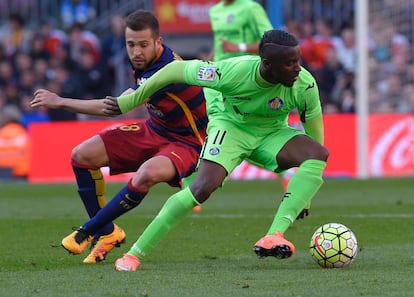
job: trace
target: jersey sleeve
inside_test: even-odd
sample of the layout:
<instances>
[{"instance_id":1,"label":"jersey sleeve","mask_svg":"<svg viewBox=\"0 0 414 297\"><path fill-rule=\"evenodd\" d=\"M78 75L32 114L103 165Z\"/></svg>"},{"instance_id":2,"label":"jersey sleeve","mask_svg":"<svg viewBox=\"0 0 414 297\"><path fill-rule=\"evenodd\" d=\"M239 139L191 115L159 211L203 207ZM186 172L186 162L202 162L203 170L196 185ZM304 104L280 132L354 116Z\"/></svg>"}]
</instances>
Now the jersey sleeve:
<instances>
[{"instance_id":1,"label":"jersey sleeve","mask_svg":"<svg viewBox=\"0 0 414 297\"><path fill-rule=\"evenodd\" d=\"M311 78L308 78L300 91L298 109L300 116L302 122L305 123L310 120L319 116L322 114L322 110L321 105L318 86L316 81L313 77L309 76Z\"/></svg>"},{"instance_id":2,"label":"jersey sleeve","mask_svg":"<svg viewBox=\"0 0 414 297\"><path fill-rule=\"evenodd\" d=\"M323 124L321 102L320 103L319 91L317 83L313 76L308 73L306 79L306 83L303 85L300 96L298 109L300 116L301 121L305 130L306 134L310 136L317 141L322 144L324 143L324 128Z\"/></svg>"},{"instance_id":3,"label":"jersey sleeve","mask_svg":"<svg viewBox=\"0 0 414 297\"><path fill-rule=\"evenodd\" d=\"M184 77L185 81L190 85L195 85L203 87L208 87L215 88L219 83L220 75L218 72L218 68L217 64L220 62L215 62L196 60L187 61L185 66Z\"/></svg>"},{"instance_id":4,"label":"jersey sleeve","mask_svg":"<svg viewBox=\"0 0 414 297\"><path fill-rule=\"evenodd\" d=\"M262 6L258 3L254 2L252 4L250 16L251 16L253 24L252 28L255 28L256 32L256 36L258 36L258 40L262 37L264 32L273 29L273 27L266 12Z\"/></svg>"},{"instance_id":5,"label":"jersey sleeve","mask_svg":"<svg viewBox=\"0 0 414 297\"><path fill-rule=\"evenodd\" d=\"M143 84L137 89L133 93L126 95L118 97L117 100L120 109L123 114L131 110L145 102L147 99L157 91L166 86L173 83L185 82L184 77L184 70L185 62L181 61L175 61L168 64L159 70L153 75Z\"/></svg>"}]
</instances>

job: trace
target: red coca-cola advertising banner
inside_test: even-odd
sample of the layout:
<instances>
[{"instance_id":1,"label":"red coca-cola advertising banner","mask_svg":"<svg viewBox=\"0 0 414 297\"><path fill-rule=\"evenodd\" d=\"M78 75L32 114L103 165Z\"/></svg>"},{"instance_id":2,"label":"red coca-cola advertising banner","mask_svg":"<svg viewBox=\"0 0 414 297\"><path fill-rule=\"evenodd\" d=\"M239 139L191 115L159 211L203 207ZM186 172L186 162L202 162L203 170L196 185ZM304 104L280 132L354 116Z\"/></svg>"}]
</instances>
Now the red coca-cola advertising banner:
<instances>
[{"instance_id":1,"label":"red coca-cola advertising banner","mask_svg":"<svg viewBox=\"0 0 414 297\"><path fill-rule=\"evenodd\" d=\"M30 126L29 131L32 142L32 160L29 178L30 182L75 182L70 162L70 157L72 148L102 130L117 125L134 122L131 120L127 121L98 121L76 122L38 123ZM368 149L366 159L369 175L384 177L414 175L414 115L373 115L369 117ZM357 151L357 121L355 115L324 115L325 127L325 145L331 152L325 172L325 177L338 177L353 178L358 176ZM273 179L277 177L274 173L260 169L247 163L243 163L231 174L230 179ZM127 181L133 173L113 176L109 176L109 168L102 168L106 181ZM289 122L293 126L300 127L300 123L296 117L292 117Z\"/></svg>"},{"instance_id":2,"label":"red coca-cola advertising banner","mask_svg":"<svg viewBox=\"0 0 414 297\"><path fill-rule=\"evenodd\" d=\"M412 175L414 172L414 115L405 116L397 115L384 116L378 115L374 115L369 118L369 149L368 162L369 174L372 176L401 176Z\"/></svg>"},{"instance_id":3,"label":"red coca-cola advertising banner","mask_svg":"<svg viewBox=\"0 0 414 297\"><path fill-rule=\"evenodd\" d=\"M219 1L211 0L194 0L190 1L182 0L154 0L153 3L155 12L160 24L160 29L163 34L176 33L186 34L187 33L211 33L211 27L209 17L209 11L211 7Z\"/></svg>"}]
</instances>

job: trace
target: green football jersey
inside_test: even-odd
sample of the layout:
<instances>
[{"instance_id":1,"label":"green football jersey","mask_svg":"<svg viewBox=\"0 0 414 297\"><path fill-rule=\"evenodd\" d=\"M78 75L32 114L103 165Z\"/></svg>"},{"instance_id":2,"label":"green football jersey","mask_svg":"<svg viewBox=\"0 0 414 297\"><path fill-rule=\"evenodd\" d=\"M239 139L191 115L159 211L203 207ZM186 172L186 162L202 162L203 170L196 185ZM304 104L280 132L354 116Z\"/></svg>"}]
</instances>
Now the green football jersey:
<instances>
[{"instance_id":1,"label":"green football jersey","mask_svg":"<svg viewBox=\"0 0 414 297\"><path fill-rule=\"evenodd\" d=\"M297 81L290 88L281 84L273 85L263 79L259 74L260 56L245 56L213 62L208 62L196 60L186 62L184 76L185 82L191 85L197 85L214 89L221 92L223 96L221 100L207 101L210 116L230 118L244 125L253 125L259 128L275 128L287 126L288 114L295 110L300 114L302 121L310 120L322 114L317 84L314 78L306 69L302 68Z\"/></svg>"},{"instance_id":2,"label":"green football jersey","mask_svg":"<svg viewBox=\"0 0 414 297\"><path fill-rule=\"evenodd\" d=\"M263 7L258 3L252 0L237 0L230 5L226 5L221 1L212 7L209 12L210 20L213 32L215 54L214 59L215 61L246 54L241 52L237 53L228 52L224 53L221 47L221 39L229 40L234 43L244 43L249 44L258 42L265 31L273 29L273 27Z\"/></svg>"}]
</instances>

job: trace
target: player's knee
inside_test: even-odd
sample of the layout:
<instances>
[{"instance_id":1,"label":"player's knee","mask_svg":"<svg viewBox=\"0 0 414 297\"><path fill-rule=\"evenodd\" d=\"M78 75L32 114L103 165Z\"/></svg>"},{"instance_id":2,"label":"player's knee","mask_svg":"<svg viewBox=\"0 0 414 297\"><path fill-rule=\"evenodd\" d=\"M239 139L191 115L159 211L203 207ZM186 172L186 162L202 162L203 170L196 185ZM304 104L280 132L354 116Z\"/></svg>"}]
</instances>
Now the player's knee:
<instances>
[{"instance_id":1,"label":"player's knee","mask_svg":"<svg viewBox=\"0 0 414 297\"><path fill-rule=\"evenodd\" d=\"M158 183L164 181L168 181L162 179L155 170L150 170L143 166L136 173L132 178L131 182L134 187L140 190L149 190L149 188Z\"/></svg>"},{"instance_id":2,"label":"player's knee","mask_svg":"<svg viewBox=\"0 0 414 297\"><path fill-rule=\"evenodd\" d=\"M316 150L315 150L313 159L324 161L326 162L328 159L329 155L329 151L325 146L321 146Z\"/></svg>"},{"instance_id":3,"label":"player's knee","mask_svg":"<svg viewBox=\"0 0 414 297\"><path fill-rule=\"evenodd\" d=\"M210 196L217 188L218 187L214 184L206 182L201 183L196 180L190 187L192 193L196 200L200 203L202 203L206 201Z\"/></svg>"},{"instance_id":4,"label":"player's knee","mask_svg":"<svg viewBox=\"0 0 414 297\"><path fill-rule=\"evenodd\" d=\"M81 146L76 146L76 147L72 149L71 155L71 159L80 164L83 164L88 163L88 159L85 155L83 151Z\"/></svg>"}]
</instances>

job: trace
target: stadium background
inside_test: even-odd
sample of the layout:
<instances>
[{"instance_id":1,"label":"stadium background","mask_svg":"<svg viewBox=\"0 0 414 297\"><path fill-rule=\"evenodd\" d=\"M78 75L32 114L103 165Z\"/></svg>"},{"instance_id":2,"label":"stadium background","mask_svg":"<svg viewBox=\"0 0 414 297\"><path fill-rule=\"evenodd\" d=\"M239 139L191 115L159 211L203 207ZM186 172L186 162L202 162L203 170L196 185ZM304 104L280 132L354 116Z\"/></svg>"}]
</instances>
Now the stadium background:
<instances>
[{"instance_id":1,"label":"stadium background","mask_svg":"<svg viewBox=\"0 0 414 297\"><path fill-rule=\"evenodd\" d=\"M414 0L389 1L385 0L368 1L369 11L368 71L369 75L367 98L362 98L368 105L366 140L367 147L362 160L358 155L359 133L356 88L358 54L354 36L346 60L340 61L342 68L338 66L338 56L334 55L322 65L313 69L321 88L321 96L326 116L326 144L332 153L326 172L326 176L341 177L361 177L360 170L361 162L367 166L369 176L405 176L414 174L414 117L414 101L413 26ZM203 52L211 48L212 42L207 10L218 1L208 0L184 1L180 0L128 1L88 0L87 4L88 14L83 20L85 30L92 33L93 38L89 39L91 50L98 50L100 63L107 58L101 46L112 30L111 24L114 15L127 13L138 8L154 10L160 21L162 35L165 42L185 58L200 57ZM26 127L31 144L30 167L27 177L30 182L74 181L69 163L70 151L73 146L100 130L122 121L132 121L146 116L140 109L114 122L103 121L92 117L76 116L61 113L45 123L31 123ZM345 38L342 34L346 28L352 28L355 35L355 2L344 0L295 1L269 0L259 2L264 6L274 26L285 28L298 36L304 47L306 40L319 34L318 29L324 30L330 39L343 42ZM24 29L35 35L46 24L66 35L71 27L63 11L65 1L25 0L6 1L0 0L0 37L7 27L11 15L17 12L23 21ZM130 83L129 67L125 61L125 51L119 51L113 58L120 62L111 71L110 89L100 88L98 92L87 91L78 98L99 97L111 93L116 95ZM8 104L16 105L25 113L21 105L24 97L28 97L28 91L17 78L12 99L8 92L9 82L0 74L0 94L6 92L6 103L1 108ZM238 179L260 179L277 178L271 173L263 171L243 163L231 178ZM1 63L12 61L23 49L7 52L3 43ZM297 125L299 121L293 116L292 124ZM112 180L125 179L129 176L119 176ZM311 33L304 31L309 26L313 27ZM10 172L6 170L2 177L7 178ZM108 71L104 64L100 71ZM21 74L15 68L15 77Z\"/></svg>"}]
</instances>

